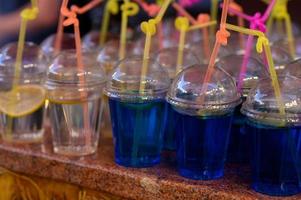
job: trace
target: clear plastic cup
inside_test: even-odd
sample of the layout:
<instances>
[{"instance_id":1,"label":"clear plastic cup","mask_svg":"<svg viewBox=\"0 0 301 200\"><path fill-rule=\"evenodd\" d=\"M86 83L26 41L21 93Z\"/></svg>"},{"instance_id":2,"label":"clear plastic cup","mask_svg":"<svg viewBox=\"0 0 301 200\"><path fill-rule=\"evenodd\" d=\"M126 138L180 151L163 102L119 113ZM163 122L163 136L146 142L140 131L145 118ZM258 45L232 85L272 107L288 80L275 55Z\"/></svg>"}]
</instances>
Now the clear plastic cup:
<instances>
[{"instance_id":1,"label":"clear plastic cup","mask_svg":"<svg viewBox=\"0 0 301 200\"><path fill-rule=\"evenodd\" d=\"M293 61L293 59L287 50L286 51L283 47L277 46L273 46L272 44L271 49L272 57L274 62L274 66L276 71L281 70L284 66ZM263 58L265 57L261 57L261 61L264 63L267 63L267 61ZM268 66L267 64L265 65Z\"/></svg>"},{"instance_id":2,"label":"clear plastic cup","mask_svg":"<svg viewBox=\"0 0 301 200\"><path fill-rule=\"evenodd\" d=\"M43 86L46 75L46 69L45 58L41 52L40 48L36 45L32 43L25 43L23 55L19 73L15 72L18 43L12 43L5 46L1 49L0 74L0 130L3 140L10 142L17 142L26 143L41 142L44 132L44 116L46 93Z\"/></svg>"},{"instance_id":3,"label":"clear plastic cup","mask_svg":"<svg viewBox=\"0 0 301 200\"><path fill-rule=\"evenodd\" d=\"M50 64L53 60L60 52L55 52L55 46L56 38L56 34L53 34L49 36L40 44L42 50L47 59ZM71 50L75 49L75 38L74 34L68 33L64 33L62 37L61 48L61 50Z\"/></svg>"},{"instance_id":4,"label":"clear plastic cup","mask_svg":"<svg viewBox=\"0 0 301 200\"><path fill-rule=\"evenodd\" d=\"M240 104L241 100L239 93L237 91L235 83L231 76L220 68L215 67L213 75L207 85L207 90L203 91L204 85L204 80L207 69L207 65L194 65L183 70L174 80L167 96L167 100L176 111L177 123L176 128L177 156L178 170L180 175L191 179L202 180L208 180L221 178L224 173L224 164L226 157L228 142L232 120L233 113L236 106Z\"/></svg>"},{"instance_id":5,"label":"clear plastic cup","mask_svg":"<svg viewBox=\"0 0 301 200\"><path fill-rule=\"evenodd\" d=\"M252 188L258 192L274 196L287 196L296 194L301 192L301 115L301 79L289 76L279 77L279 81L285 114L283 115L279 113L279 104L275 97L271 79L263 79L258 82L258 85L251 90L247 99L242 108L241 112L247 116L247 121L246 130L251 137L252 153L251 152L252 164Z\"/></svg>"},{"instance_id":6,"label":"clear plastic cup","mask_svg":"<svg viewBox=\"0 0 301 200\"><path fill-rule=\"evenodd\" d=\"M155 60L168 72L168 75L171 81L173 80L176 75L177 65L178 51L178 47L172 47L168 48L165 48L161 50L156 54L154 56ZM175 126L177 123L175 116L175 112L170 105L170 104L167 103L167 118L165 127L164 132L164 136L163 149L172 151L176 150L176 141ZM182 70L188 67L199 63L199 61L196 56L193 52L186 48L185 48L183 52L183 60L182 64L180 67L181 71Z\"/></svg>"},{"instance_id":7,"label":"clear plastic cup","mask_svg":"<svg viewBox=\"0 0 301 200\"><path fill-rule=\"evenodd\" d=\"M90 54L86 52L83 53L83 67L78 69L77 62L76 52L72 50L70 51L64 51L58 56L54 60L48 71L46 86L47 88L47 97L49 101L49 110L54 152L60 154L75 156L81 156L95 153L98 147L102 117L103 106L102 95L102 91L105 84L106 78L105 72L101 67L97 65L96 61L92 59Z\"/></svg>"},{"instance_id":8,"label":"clear plastic cup","mask_svg":"<svg viewBox=\"0 0 301 200\"><path fill-rule=\"evenodd\" d=\"M166 109L165 98L170 82L166 77L168 76L158 63L151 59L147 60L148 66L145 76L141 76L143 61L141 57L132 57L122 60L112 74L106 86L105 92L109 98L110 111L113 131L115 152L115 162L120 165L128 167L150 167L160 163L160 155L162 147L163 131L165 123L165 118ZM145 89L139 92L140 83L145 84Z\"/></svg>"},{"instance_id":9,"label":"clear plastic cup","mask_svg":"<svg viewBox=\"0 0 301 200\"><path fill-rule=\"evenodd\" d=\"M250 159L250 152L249 137L246 133L245 128L245 116L240 113L241 104L236 107L234 114L231 130L229 145L227 156L227 161L233 163L249 163ZM253 88L261 78L265 78L270 77L263 63L253 57L249 57L245 67L246 67L246 71L241 78L242 78L242 86L241 91L242 101L246 101L245 100L251 88ZM237 84L238 85L240 77L240 73L244 59L244 55L231 55L220 58L216 65L222 68L231 75Z\"/></svg>"},{"instance_id":10,"label":"clear plastic cup","mask_svg":"<svg viewBox=\"0 0 301 200\"><path fill-rule=\"evenodd\" d=\"M100 35L99 31L94 30L86 34L83 38L83 48L86 49L97 49L99 51L101 47L99 45L100 39ZM116 40L118 40L118 36L116 34L110 33L108 36L107 41Z\"/></svg>"},{"instance_id":11,"label":"clear plastic cup","mask_svg":"<svg viewBox=\"0 0 301 200\"><path fill-rule=\"evenodd\" d=\"M284 21L277 23L278 19L277 21L276 19L272 25L271 29L268 34L268 37L271 42L274 42L283 39L287 38L287 34ZM300 28L296 23L292 23L292 32L295 37L301 33Z\"/></svg>"},{"instance_id":12,"label":"clear plastic cup","mask_svg":"<svg viewBox=\"0 0 301 200\"><path fill-rule=\"evenodd\" d=\"M293 43L295 50L295 55L294 59L300 59L301 57L301 36L298 36L294 38L294 45ZM287 40L288 39L283 39L279 40L274 43L273 42L273 46L275 46L283 48L288 52L290 52L289 44Z\"/></svg>"}]
</instances>

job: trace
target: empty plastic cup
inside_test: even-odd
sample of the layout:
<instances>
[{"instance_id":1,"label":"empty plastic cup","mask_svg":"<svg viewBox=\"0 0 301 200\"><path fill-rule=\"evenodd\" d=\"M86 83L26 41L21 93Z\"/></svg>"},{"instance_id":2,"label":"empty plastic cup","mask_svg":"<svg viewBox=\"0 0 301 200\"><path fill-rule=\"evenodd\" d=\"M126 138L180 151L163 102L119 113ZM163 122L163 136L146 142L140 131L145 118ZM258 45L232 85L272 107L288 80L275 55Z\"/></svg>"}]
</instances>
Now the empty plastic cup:
<instances>
[{"instance_id":1,"label":"empty plastic cup","mask_svg":"<svg viewBox=\"0 0 301 200\"><path fill-rule=\"evenodd\" d=\"M95 153L98 147L102 117L103 106L102 95L102 90L105 85L106 77L104 70L92 59L89 53L83 52L83 66L78 67L76 52L72 50L70 51L64 51L58 56L54 60L48 71L46 86L47 88L47 95L49 102L49 112L53 143L54 152L60 154L75 156L81 156Z\"/></svg>"},{"instance_id":2,"label":"empty plastic cup","mask_svg":"<svg viewBox=\"0 0 301 200\"><path fill-rule=\"evenodd\" d=\"M300 119L301 115L301 79L289 76L279 78L281 91L282 103L276 100L272 84L272 80L268 79L264 79L259 81L257 86L251 90L247 99L242 108L242 112L248 118L246 127L246 131L250 134L250 142L252 146L251 156L252 166L252 188L256 191L265 194L276 196L287 196L296 194L301 192L301 123ZM285 114L280 114L279 109L281 105L285 108Z\"/></svg>"},{"instance_id":3,"label":"empty plastic cup","mask_svg":"<svg viewBox=\"0 0 301 200\"><path fill-rule=\"evenodd\" d=\"M44 112L45 108L46 92L44 88L44 83L46 75L46 60L38 46L32 43L25 43L22 59L20 65L16 65L16 59L18 44L16 43L12 43L5 46L1 49L0 72L0 130L3 140L10 142L41 142L44 134ZM19 69L15 70L17 66Z\"/></svg>"},{"instance_id":4,"label":"empty plastic cup","mask_svg":"<svg viewBox=\"0 0 301 200\"><path fill-rule=\"evenodd\" d=\"M176 112L177 121L176 128L177 156L178 170L181 175L190 179L205 180L217 179L223 176L224 172L224 164L226 157L228 142L234 109L241 101L239 93L237 92L235 83L231 76L221 69L216 67L210 81L204 85L204 79L207 69L207 65L194 65L183 70L174 80L167 96L167 100Z\"/></svg>"},{"instance_id":5,"label":"empty plastic cup","mask_svg":"<svg viewBox=\"0 0 301 200\"><path fill-rule=\"evenodd\" d=\"M245 61L244 55L231 55L220 58L219 62L216 63L216 65L222 68L231 75L237 84L241 84L241 96L243 101L245 100L251 88L256 85L260 78L266 78L269 76L263 63L256 59L251 57ZM234 163L248 163L250 160L249 149L250 147L249 142L249 138L245 130L245 116L240 113L241 104L236 107L234 115L232 124L227 157L227 161ZM245 64L246 71L240 76L241 69L244 62L246 62Z\"/></svg>"},{"instance_id":6,"label":"empty plastic cup","mask_svg":"<svg viewBox=\"0 0 301 200\"><path fill-rule=\"evenodd\" d=\"M172 47L168 48L165 48L161 50L154 56L157 62L166 70L171 81L173 80L176 75L177 71L178 59L178 47ZM177 121L175 117L175 112L170 105L170 104L167 103L167 117L166 124L164 130L164 137L163 148L167 150L175 150L176 148L176 139L175 126L177 123ZM199 63L199 61L193 52L188 49L185 48L183 52L183 60L181 64L179 66L180 71L188 67Z\"/></svg>"},{"instance_id":7,"label":"empty plastic cup","mask_svg":"<svg viewBox=\"0 0 301 200\"><path fill-rule=\"evenodd\" d=\"M160 162L160 155L162 147L163 131L165 123L165 118L166 108L165 99L166 93L170 84L167 73L163 70L159 64L152 60L147 60L148 64L147 70L145 75L141 76L143 61L141 57L133 57L122 60L109 78L105 91L109 98L110 112L113 132L115 153L115 160L117 164L128 167L148 167L156 165ZM144 90L140 90L140 84L144 84Z\"/></svg>"}]
</instances>

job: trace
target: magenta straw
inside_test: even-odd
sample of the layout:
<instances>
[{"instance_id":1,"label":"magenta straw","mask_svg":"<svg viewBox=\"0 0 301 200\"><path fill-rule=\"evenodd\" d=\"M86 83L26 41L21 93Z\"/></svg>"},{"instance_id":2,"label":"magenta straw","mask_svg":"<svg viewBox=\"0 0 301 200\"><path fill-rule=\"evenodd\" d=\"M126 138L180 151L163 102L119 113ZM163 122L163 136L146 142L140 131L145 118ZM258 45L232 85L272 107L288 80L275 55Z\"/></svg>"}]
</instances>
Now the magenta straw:
<instances>
[{"instance_id":1,"label":"magenta straw","mask_svg":"<svg viewBox=\"0 0 301 200\"><path fill-rule=\"evenodd\" d=\"M230 7L228 11L250 22L250 29L257 30L258 30L265 33L266 31L266 26L265 24L268 18L271 13L276 2L276 0L272 0L269 5L264 14L262 15L258 12L253 16L249 16L234 9ZM251 55L253 42L254 38L253 36L249 36L247 42L245 50L245 53L241 69L239 76L238 86L237 87L240 93L243 86L243 77L247 70L247 66L249 59Z\"/></svg>"}]
</instances>

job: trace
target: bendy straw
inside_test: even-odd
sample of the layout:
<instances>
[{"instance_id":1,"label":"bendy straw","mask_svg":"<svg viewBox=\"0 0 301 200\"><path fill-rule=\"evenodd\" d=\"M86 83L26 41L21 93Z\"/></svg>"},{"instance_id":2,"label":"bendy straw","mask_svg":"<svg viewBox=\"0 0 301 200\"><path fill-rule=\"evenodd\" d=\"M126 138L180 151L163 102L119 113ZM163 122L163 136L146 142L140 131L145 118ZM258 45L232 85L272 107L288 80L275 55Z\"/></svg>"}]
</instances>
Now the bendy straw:
<instances>
[{"instance_id":1,"label":"bendy straw","mask_svg":"<svg viewBox=\"0 0 301 200\"><path fill-rule=\"evenodd\" d=\"M129 1L130 0L124 0L124 2L121 7L122 14L121 25L120 41L119 52L119 58L120 60L124 58L125 56L127 33L128 18L129 16L133 16L137 14L139 10L139 8L137 4Z\"/></svg>"},{"instance_id":2,"label":"bendy straw","mask_svg":"<svg viewBox=\"0 0 301 200\"><path fill-rule=\"evenodd\" d=\"M270 47L269 42L270 41L266 38L265 34L260 31L244 28L228 24L226 24L226 28L231 30L250 35L259 37L256 46L257 51L260 53L264 50L265 53L267 58L269 68L269 72L272 80L272 84L277 102L279 107L279 111L281 115L285 115L285 110L281 94L281 92L277 75L276 71L274 67L274 64Z\"/></svg>"},{"instance_id":3,"label":"bendy straw","mask_svg":"<svg viewBox=\"0 0 301 200\"><path fill-rule=\"evenodd\" d=\"M99 39L99 45L102 46L104 45L105 41L106 41L109 24L110 18L110 14L116 15L119 11L118 0L108 0L105 7L103 17L102 22Z\"/></svg>"}]
</instances>

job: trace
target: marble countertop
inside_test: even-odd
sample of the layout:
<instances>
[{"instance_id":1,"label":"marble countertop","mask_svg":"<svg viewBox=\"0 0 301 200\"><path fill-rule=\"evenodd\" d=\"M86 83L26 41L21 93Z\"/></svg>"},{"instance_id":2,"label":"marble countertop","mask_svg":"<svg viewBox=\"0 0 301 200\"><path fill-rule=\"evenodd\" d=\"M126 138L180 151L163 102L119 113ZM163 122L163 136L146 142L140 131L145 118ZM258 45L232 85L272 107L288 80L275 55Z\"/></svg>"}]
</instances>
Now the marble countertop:
<instances>
[{"instance_id":1,"label":"marble countertop","mask_svg":"<svg viewBox=\"0 0 301 200\"><path fill-rule=\"evenodd\" d=\"M237 166L226 166L225 177L219 180L211 181L193 181L179 176L174 166L171 162L163 161L162 164L152 168L139 169L127 168L116 165L113 159L113 146L111 138L102 138L99 147L98 152L94 155L78 158L55 155L52 151L49 133L47 135L48 136L42 144L30 145L6 144L0 140L0 166L13 171L25 174L37 176L70 183L94 190L107 192L126 199L138 199L151 200L162 199L166 200L173 199L187 199L191 200L200 199L221 200L225 199L229 200L274 199L281 199L294 200L301 199L301 195L294 196L286 198L275 198L256 193L249 188L250 176L249 170L245 167ZM165 161L168 155L168 153L164 157Z\"/></svg>"}]
</instances>

